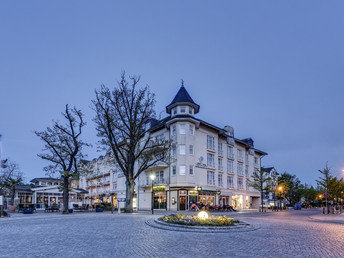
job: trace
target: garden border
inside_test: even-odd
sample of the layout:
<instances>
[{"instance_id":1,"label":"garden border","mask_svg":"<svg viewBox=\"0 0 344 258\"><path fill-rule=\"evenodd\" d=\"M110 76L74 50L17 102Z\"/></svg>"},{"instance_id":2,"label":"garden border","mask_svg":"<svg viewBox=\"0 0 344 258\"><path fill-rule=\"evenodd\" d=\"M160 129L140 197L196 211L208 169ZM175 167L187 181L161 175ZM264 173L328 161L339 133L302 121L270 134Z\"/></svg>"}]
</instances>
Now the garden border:
<instances>
[{"instance_id":1,"label":"garden border","mask_svg":"<svg viewBox=\"0 0 344 258\"><path fill-rule=\"evenodd\" d=\"M257 230L261 228L259 227L253 226L245 222L240 222L233 226L192 226L175 224L171 223L167 223L161 220L161 218L155 218L157 219L153 219L146 221L146 224L154 228L163 229L161 230L177 231L184 232L207 233L226 233L243 232L247 232Z\"/></svg>"}]
</instances>

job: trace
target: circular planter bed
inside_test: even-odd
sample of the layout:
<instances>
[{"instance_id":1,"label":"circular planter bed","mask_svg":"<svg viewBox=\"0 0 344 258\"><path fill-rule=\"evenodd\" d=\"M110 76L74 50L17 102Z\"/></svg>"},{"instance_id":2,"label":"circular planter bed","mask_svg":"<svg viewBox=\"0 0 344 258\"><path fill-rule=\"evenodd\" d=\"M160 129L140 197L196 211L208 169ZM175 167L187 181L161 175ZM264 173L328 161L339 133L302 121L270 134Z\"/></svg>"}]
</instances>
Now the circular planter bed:
<instances>
[{"instance_id":1,"label":"circular planter bed","mask_svg":"<svg viewBox=\"0 0 344 258\"><path fill-rule=\"evenodd\" d=\"M240 222L239 221L235 219L226 217L225 215L223 216L217 216L209 215L205 212L201 212L197 215L189 215L173 214L166 216L161 217L161 220L167 223L180 225L193 226L210 226L214 227L221 226L221 227L226 226L233 226Z\"/></svg>"},{"instance_id":2,"label":"circular planter bed","mask_svg":"<svg viewBox=\"0 0 344 258\"><path fill-rule=\"evenodd\" d=\"M245 232L255 230L259 228L238 220L224 216L209 216L207 219L201 216L193 215L187 215L173 214L168 216L164 216L156 219L152 219L146 222L146 224L152 227L165 230L174 231L190 232L201 233L224 233Z\"/></svg>"}]
</instances>

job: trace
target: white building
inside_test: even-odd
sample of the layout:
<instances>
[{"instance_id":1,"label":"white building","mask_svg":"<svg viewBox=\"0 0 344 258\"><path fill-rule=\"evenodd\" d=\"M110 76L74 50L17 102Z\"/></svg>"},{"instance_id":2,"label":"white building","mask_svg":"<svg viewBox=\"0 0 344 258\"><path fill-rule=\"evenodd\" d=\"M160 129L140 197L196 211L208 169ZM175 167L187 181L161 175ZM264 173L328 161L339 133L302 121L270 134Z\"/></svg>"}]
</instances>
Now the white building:
<instances>
[{"instance_id":1,"label":"white building","mask_svg":"<svg viewBox=\"0 0 344 258\"><path fill-rule=\"evenodd\" d=\"M48 177L42 178L35 178L30 181L32 184L31 186L27 185L20 185L16 186L15 191L15 205L21 205L25 206L29 205L33 205L34 208L38 210L43 210L50 206L54 204L62 209L63 205L63 192L61 186L63 182L61 179L59 179ZM81 205L86 203L85 197L87 193L84 189L72 187L69 193L69 208L73 208L73 205Z\"/></svg>"},{"instance_id":2,"label":"white building","mask_svg":"<svg viewBox=\"0 0 344 258\"><path fill-rule=\"evenodd\" d=\"M138 176L136 184L136 194L134 206L139 210L151 210L153 196L153 204L155 209L179 210L188 210L192 203L200 203L212 205L231 205L237 209L255 208L259 206L259 192L249 187L248 181L254 170L261 168L261 158L268 154L255 148L253 140L249 138L240 140L234 137L234 131L232 127L220 128L196 117L201 107L194 102L183 85L173 100L166 108L168 116L161 120L152 119L147 125L153 137L162 137L173 140L175 146L172 150L173 162L169 165L161 163ZM111 164L106 168L98 166L102 180L110 181L102 186L106 187L100 193L116 192L116 197L125 197L125 179ZM91 197L93 193L87 184L79 186L88 190ZM150 176L153 172L156 178L152 185ZM81 183L89 182L92 178L82 179ZM116 190L113 186L116 181Z\"/></svg>"}]
</instances>

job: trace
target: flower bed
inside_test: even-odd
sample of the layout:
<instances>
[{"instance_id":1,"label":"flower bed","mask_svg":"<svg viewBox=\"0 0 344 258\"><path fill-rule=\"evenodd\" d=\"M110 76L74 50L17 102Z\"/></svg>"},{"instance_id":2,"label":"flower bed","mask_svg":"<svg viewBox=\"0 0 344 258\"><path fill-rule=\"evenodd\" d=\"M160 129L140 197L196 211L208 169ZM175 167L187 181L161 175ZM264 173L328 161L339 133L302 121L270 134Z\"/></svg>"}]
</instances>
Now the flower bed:
<instances>
[{"instance_id":1,"label":"flower bed","mask_svg":"<svg viewBox=\"0 0 344 258\"><path fill-rule=\"evenodd\" d=\"M195 215L186 215L176 214L172 214L167 216L166 215L161 218L161 220L167 223L183 225L194 226L232 226L239 222L238 220L224 216L215 216L209 215L209 217L207 218L200 218L199 216Z\"/></svg>"}]
</instances>

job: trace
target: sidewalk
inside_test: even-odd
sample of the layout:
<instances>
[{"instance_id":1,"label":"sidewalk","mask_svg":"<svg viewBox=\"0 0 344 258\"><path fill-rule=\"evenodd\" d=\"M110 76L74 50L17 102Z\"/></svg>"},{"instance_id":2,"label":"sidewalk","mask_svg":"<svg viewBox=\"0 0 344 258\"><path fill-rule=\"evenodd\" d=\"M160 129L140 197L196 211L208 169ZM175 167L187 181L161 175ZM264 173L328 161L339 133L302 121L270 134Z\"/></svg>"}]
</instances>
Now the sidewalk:
<instances>
[{"instance_id":1,"label":"sidewalk","mask_svg":"<svg viewBox=\"0 0 344 258\"><path fill-rule=\"evenodd\" d=\"M320 215L315 215L309 216L309 218L315 221L323 222L334 223L340 224L344 224L344 214L327 214L329 215L322 214L318 214Z\"/></svg>"}]
</instances>

